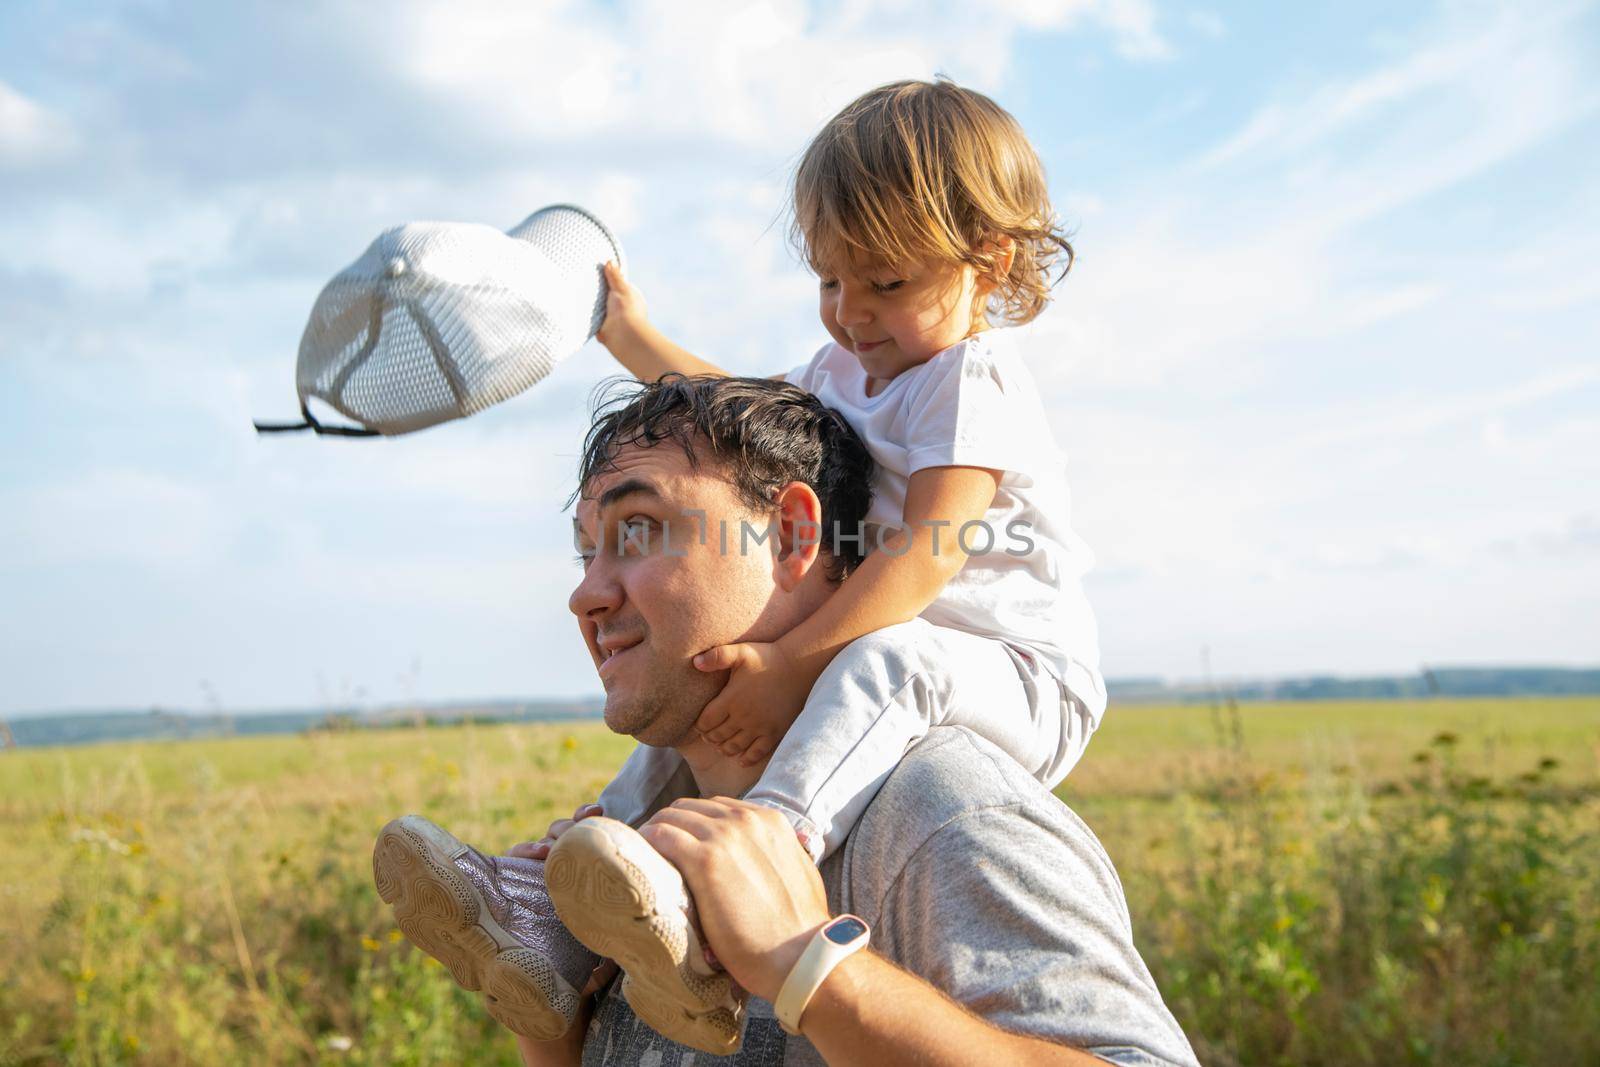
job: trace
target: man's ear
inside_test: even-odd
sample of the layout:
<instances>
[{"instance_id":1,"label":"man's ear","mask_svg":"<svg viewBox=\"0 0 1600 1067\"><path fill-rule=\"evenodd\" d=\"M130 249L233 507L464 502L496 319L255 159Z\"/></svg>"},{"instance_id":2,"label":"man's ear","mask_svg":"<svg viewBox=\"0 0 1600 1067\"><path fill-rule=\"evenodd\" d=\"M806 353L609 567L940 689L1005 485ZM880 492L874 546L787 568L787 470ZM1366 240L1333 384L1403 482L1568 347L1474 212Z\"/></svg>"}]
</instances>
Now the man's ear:
<instances>
[{"instance_id":1,"label":"man's ear","mask_svg":"<svg viewBox=\"0 0 1600 1067\"><path fill-rule=\"evenodd\" d=\"M774 564L776 581L785 592L792 591L818 561L824 533L821 527L821 503L814 490L804 482L792 481L780 488L775 498L777 510L774 544Z\"/></svg>"}]
</instances>

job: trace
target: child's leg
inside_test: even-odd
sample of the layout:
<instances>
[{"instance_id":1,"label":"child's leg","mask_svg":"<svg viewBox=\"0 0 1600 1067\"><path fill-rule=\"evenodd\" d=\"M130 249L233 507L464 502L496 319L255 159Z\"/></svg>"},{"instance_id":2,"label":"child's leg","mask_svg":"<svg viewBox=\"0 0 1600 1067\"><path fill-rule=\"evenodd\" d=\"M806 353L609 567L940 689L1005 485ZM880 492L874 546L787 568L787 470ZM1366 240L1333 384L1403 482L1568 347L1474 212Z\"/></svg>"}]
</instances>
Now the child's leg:
<instances>
[{"instance_id":1,"label":"child's leg","mask_svg":"<svg viewBox=\"0 0 1600 1067\"><path fill-rule=\"evenodd\" d=\"M675 749L659 747L638 743L618 773L597 798L604 815L636 828L663 806L680 797L695 795L695 785L686 765Z\"/></svg>"},{"instance_id":2,"label":"child's leg","mask_svg":"<svg viewBox=\"0 0 1600 1067\"><path fill-rule=\"evenodd\" d=\"M1052 785L1064 777L1083 750L1093 726L1081 703L1070 697L1046 670L1001 642L915 620L870 633L845 647L821 675L798 718L775 751L763 775L745 798L786 812L814 857L822 858L838 846L909 746L935 724L964 725L997 745L1039 780Z\"/></svg>"}]
</instances>

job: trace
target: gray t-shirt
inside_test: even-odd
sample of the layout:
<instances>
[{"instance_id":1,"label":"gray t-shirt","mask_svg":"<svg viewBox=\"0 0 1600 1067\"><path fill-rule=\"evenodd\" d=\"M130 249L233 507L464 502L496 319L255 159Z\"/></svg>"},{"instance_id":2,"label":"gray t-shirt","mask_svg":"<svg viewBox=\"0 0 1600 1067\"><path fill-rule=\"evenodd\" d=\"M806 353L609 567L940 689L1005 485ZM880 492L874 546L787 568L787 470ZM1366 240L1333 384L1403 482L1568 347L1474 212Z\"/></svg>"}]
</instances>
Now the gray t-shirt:
<instances>
[{"instance_id":1,"label":"gray t-shirt","mask_svg":"<svg viewBox=\"0 0 1600 1067\"><path fill-rule=\"evenodd\" d=\"M842 847L821 866L832 912L854 912L872 925L872 948L999 1027L1082 1048L1116 1064L1195 1065L1194 1054L1132 943L1131 926L1120 882L1099 841L1073 812L992 745L961 727L935 728L893 771ZM709 1067L800 1067L824 1062L808 1040L783 1033L768 1002L752 999L742 1048L731 1057L715 1057L668 1041L636 1018L613 984L598 1004L584 1044L584 1067Z\"/></svg>"}]
</instances>

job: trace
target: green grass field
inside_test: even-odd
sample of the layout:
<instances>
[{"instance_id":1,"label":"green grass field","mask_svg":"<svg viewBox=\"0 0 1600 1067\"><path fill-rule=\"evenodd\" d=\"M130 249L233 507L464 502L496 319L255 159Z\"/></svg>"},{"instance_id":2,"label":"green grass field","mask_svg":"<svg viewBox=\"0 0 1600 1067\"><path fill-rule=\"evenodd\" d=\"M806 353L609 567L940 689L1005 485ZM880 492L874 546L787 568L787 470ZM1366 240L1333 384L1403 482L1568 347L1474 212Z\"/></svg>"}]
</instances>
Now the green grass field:
<instances>
[{"instance_id":1,"label":"green grass field","mask_svg":"<svg viewBox=\"0 0 1600 1067\"><path fill-rule=\"evenodd\" d=\"M1115 709L1061 793L1100 835L1124 879L1139 945L1206 1064L1571 1064L1600 1062L1600 699ZM440 968L400 939L371 885L369 851L374 832L392 815L419 810L482 846L505 846L541 831L552 818L596 794L629 745L598 726L537 725L372 732L4 752L0 766L0 1063L515 1063L512 1042Z\"/></svg>"}]
</instances>

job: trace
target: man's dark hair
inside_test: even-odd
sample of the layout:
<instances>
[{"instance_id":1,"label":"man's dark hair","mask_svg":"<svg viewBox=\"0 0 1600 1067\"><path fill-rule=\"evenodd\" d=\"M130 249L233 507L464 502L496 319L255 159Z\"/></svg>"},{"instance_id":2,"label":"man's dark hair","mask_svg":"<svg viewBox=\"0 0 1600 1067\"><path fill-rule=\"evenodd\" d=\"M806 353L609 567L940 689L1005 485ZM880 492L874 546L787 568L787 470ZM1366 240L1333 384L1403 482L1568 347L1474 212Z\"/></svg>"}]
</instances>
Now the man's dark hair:
<instances>
[{"instance_id":1,"label":"man's dark hair","mask_svg":"<svg viewBox=\"0 0 1600 1067\"><path fill-rule=\"evenodd\" d=\"M579 488L568 501L569 506L596 475L610 468L620 448L629 445L649 447L666 440L678 444L695 470L707 456L721 464L742 503L756 512L772 508L777 490L790 481L807 483L817 495L821 506L821 547L827 550L829 577L842 580L861 562L865 545L857 536L869 510L874 463L865 445L839 414L798 386L768 379L668 373L652 384L620 379L602 386L581 458Z\"/></svg>"}]
</instances>

